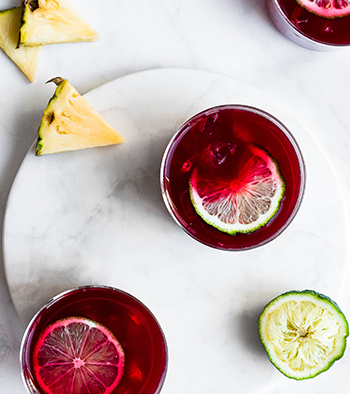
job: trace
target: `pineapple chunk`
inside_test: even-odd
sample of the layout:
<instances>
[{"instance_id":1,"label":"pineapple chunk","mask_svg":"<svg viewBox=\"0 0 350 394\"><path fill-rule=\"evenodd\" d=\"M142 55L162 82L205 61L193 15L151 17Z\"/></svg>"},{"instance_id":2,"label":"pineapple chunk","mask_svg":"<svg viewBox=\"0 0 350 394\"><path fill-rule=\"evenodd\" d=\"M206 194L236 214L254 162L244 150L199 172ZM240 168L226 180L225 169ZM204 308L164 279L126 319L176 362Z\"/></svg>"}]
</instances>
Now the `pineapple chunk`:
<instances>
[{"instance_id":1,"label":"pineapple chunk","mask_svg":"<svg viewBox=\"0 0 350 394\"><path fill-rule=\"evenodd\" d=\"M32 82L34 81L41 56L43 46L38 46L34 48L26 47L20 48L16 48L17 46L19 31L21 23L22 7L15 7L7 10L0 11L0 47L7 56L12 60L28 79Z\"/></svg>"},{"instance_id":2,"label":"pineapple chunk","mask_svg":"<svg viewBox=\"0 0 350 394\"><path fill-rule=\"evenodd\" d=\"M89 42L98 40L99 36L82 17L69 0L25 0L18 44L20 46L28 46L45 45L58 43Z\"/></svg>"},{"instance_id":3,"label":"pineapple chunk","mask_svg":"<svg viewBox=\"0 0 350 394\"><path fill-rule=\"evenodd\" d=\"M54 78L52 81L58 85L54 94L43 113L42 120L38 132L38 137L36 149L36 155L41 155L109 145L122 143L124 140L102 117L99 113L90 106L68 81L61 78Z\"/></svg>"}]
</instances>

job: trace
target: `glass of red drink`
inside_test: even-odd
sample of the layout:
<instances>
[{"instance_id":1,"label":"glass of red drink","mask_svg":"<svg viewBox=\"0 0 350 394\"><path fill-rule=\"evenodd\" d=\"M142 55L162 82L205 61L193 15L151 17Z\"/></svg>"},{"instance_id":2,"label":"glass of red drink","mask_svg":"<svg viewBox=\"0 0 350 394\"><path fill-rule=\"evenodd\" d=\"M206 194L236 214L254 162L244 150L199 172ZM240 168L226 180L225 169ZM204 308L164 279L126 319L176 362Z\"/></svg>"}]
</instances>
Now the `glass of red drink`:
<instances>
[{"instance_id":1,"label":"glass of red drink","mask_svg":"<svg viewBox=\"0 0 350 394\"><path fill-rule=\"evenodd\" d=\"M287 128L277 119L264 111L252 107L241 105L223 105L208 109L196 115L187 121L175 134L169 143L163 156L161 167L160 180L163 199L168 210L173 218L185 231L189 235L198 241L210 247L226 250L244 250L261 246L277 237L290 223L295 216L300 206L304 192L305 184L305 167L302 155L297 143ZM206 159L207 152L219 142L220 146L239 147L244 152L246 146L259 146L262 151L266 151L278 164L279 169L285 181L284 195L277 213L268 223L255 231L247 233L237 233L233 235L223 232L204 221L194 208L189 191L189 183L191 175L195 168L205 171L201 167ZM224 172L221 180L226 181Z\"/></svg>"},{"instance_id":2,"label":"glass of red drink","mask_svg":"<svg viewBox=\"0 0 350 394\"><path fill-rule=\"evenodd\" d=\"M345 47L350 45L350 14L347 15L345 9L343 14L337 14L340 10L340 4L344 5L347 4L347 0L301 0L308 4L312 5L314 9L308 9L300 5L297 0L266 0L267 6L272 20L280 32L296 43L309 49L318 50L332 50L338 48ZM334 7L334 13L328 10ZM316 6L320 3L320 7Z\"/></svg>"},{"instance_id":3,"label":"glass of red drink","mask_svg":"<svg viewBox=\"0 0 350 394\"><path fill-rule=\"evenodd\" d=\"M167 369L167 347L164 335L156 319L146 306L133 296L123 291L108 286L85 286L61 293L49 301L33 318L26 329L21 345L20 354L23 380L27 389L30 394L46 394L35 377L33 359L33 350L42 332L53 323L71 316L89 319L104 325L113 333L123 347L125 358L124 371L118 386L114 389L113 394L156 394L160 392L164 381Z\"/></svg>"}]
</instances>

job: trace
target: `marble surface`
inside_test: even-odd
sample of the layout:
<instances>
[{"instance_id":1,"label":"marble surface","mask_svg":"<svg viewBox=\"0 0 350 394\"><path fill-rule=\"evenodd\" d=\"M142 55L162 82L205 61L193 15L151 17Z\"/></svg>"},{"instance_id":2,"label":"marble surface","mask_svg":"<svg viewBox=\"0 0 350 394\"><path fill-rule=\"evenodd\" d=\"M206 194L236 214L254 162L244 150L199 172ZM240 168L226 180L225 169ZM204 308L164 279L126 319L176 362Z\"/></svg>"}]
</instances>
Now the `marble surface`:
<instances>
[{"instance_id":1,"label":"marble surface","mask_svg":"<svg viewBox=\"0 0 350 394\"><path fill-rule=\"evenodd\" d=\"M117 146L41 157L35 157L35 145L27 154L16 176L7 203L3 231L3 255L10 293L19 316L24 324L51 298L61 291L85 284L105 284L120 288L138 297L154 312L163 328L168 341L170 366L163 391L171 393L200 389L203 394L215 391L219 379L221 390L242 390L250 394L270 385L278 376L266 362L256 332L257 313L274 296L290 289L313 288L336 298L347 264L347 229L341 192L326 157L310 135L295 119L258 91L234 80L207 72L178 69L158 69L138 73L117 79L86 94L86 99L124 136L126 143ZM286 231L266 246L247 252L226 252L210 249L187 236L171 219L162 202L159 182L160 162L167 143L184 121L205 108L225 103L240 103L257 107L269 112L282 121L298 141L308 169L306 193L298 215ZM187 353L187 368L183 369L183 348ZM205 379L202 371L212 369L212 374ZM209 352L215 357L216 363L204 356ZM188 368L197 379L189 378ZM305 228L315 228L311 235ZM186 323L180 326L176 323L179 319ZM248 325L245 335L241 325ZM324 186L330 192L323 194ZM336 262L330 267L329 259ZM248 379L252 373L256 379ZM332 220L334 227L327 224Z\"/></svg>"},{"instance_id":2,"label":"marble surface","mask_svg":"<svg viewBox=\"0 0 350 394\"><path fill-rule=\"evenodd\" d=\"M292 287L315 287L336 299L346 314L350 317L350 299L348 271L348 212L345 198L350 192L348 150L350 141L347 128L350 120L347 102L350 77L346 71L350 58L349 49L328 53L310 51L287 40L271 24L263 1L253 0L120 1L104 0L103 7L96 12L96 4L89 0L74 0L75 5L102 37L97 43L58 45L45 48L36 81L31 85L4 55L0 53L1 84L0 95L0 194L1 220L5 215L7 201L18 210L10 233L9 220L16 212L9 209L2 229L4 236L0 281L0 389L7 393L24 393L18 361L19 346L25 323L34 308L53 292L83 282L104 282L132 292L151 308L162 324L169 343L170 355L169 372L162 392L190 391L209 393L217 390L250 393L325 393L335 389L343 393L350 384L348 371L350 364L349 352L327 372L310 381L294 382L278 374L270 364L261 348L254 325L261 308L271 297ZM307 190L301 210L291 225L278 239L260 249L236 254L215 251L198 244L183 233L169 217L155 188L157 163L173 128L202 106L231 97L249 100L274 111L292 128L305 155L307 167ZM126 130L136 151L135 134L142 124L144 146L136 165L149 164L150 175L140 171L138 166L126 167L119 173L115 154L128 158L128 145L104 148L105 155L96 149L73 155L34 158L31 148L43 110L54 88L44 82L57 75L65 76L108 119ZM74 173L67 172L69 161L76 170L83 162L87 167L75 190L75 199L83 192L82 221L73 223L71 238L61 236L67 221L59 221L51 233L63 242L62 246L50 243L40 250L40 261L35 245L43 230L36 216L28 224L28 212L25 208L33 202L36 186L50 196L56 186L49 182L40 160L47 170L59 165L68 175L62 180L59 170L55 172L56 180L71 182ZM110 213L121 215L111 202L120 203L129 214L132 199L139 201L140 191L146 195L146 206L138 205L138 211L148 215L133 232L127 226L122 237L110 231L116 224ZM119 243L123 242L122 256L126 257L126 246L136 244L132 236L142 240L142 244L130 252L134 258L144 246L144 266L130 257L130 264L122 260L120 273L107 274L104 265L110 268ZM47 201L42 201L49 216L62 209L69 213L70 205L56 205L50 209ZM188 92L184 101L167 94L167 86L174 88ZM92 221L77 241L73 235L89 214ZM55 267L45 281L37 281L45 272L48 256ZM151 231L144 234L145 220L157 234L159 246L150 248L154 241ZM177 330L178 316L185 321L192 314L192 324ZM120 197L108 189L111 184L125 185ZM162 230L172 236L169 248L164 247ZM175 247L179 244L191 247L191 255L184 254ZM32 234L31 256L19 254L28 251L28 233ZM14 1L0 1L0 8L19 5ZM55 202L63 203L68 196L61 189L62 197L55 195ZM97 160L110 170L101 173ZM130 75L140 71L171 68L138 74ZM20 285L21 277L33 282ZM185 369L183 363L184 352L188 358ZM38 177L46 176L46 183L41 183ZM198 71L178 71L179 67ZM23 261L10 259L17 254ZM104 95L115 89L113 97ZM158 109L167 116L158 117ZM153 286L145 286L146 277ZM185 74L182 82L175 78ZM222 261L212 263L218 255ZM74 263L67 272L68 261ZM207 308L213 315L208 319Z\"/></svg>"}]
</instances>

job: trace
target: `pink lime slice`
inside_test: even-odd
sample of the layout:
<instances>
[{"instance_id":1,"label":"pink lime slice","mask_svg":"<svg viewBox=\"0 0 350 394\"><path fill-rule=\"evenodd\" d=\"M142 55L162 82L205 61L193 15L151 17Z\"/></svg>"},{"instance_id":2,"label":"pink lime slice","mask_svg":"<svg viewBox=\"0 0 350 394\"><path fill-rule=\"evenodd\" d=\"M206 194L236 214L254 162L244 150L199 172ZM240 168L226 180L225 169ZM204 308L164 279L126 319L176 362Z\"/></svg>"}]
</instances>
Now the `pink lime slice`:
<instances>
[{"instance_id":1,"label":"pink lime slice","mask_svg":"<svg viewBox=\"0 0 350 394\"><path fill-rule=\"evenodd\" d=\"M34 348L33 359L34 376L45 394L109 394L115 389L122 377L124 366L124 352L121 345L110 331L102 325L91 320L78 317L71 317L58 321L47 327L40 336Z\"/></svg>"},{"instance_id":2,"label":"pink lime slice","mask_svg":"<svg viewBox=\"0 0 350 394\"><path fill-rule=\"evenodd\" d=\"M350 0L296 0L300 6L312 13L323 18L332 19L337 18L341 18L350 15Z\"/></svg>"},{"instance_id":3,"label":"pink lime slice","mask_svg":"<svg viewBox=\"0 0 350 394\"><path fill-rule=\"evenodd\" d=\"M285 192L285 182L274 159L262 148L253 144L248 144L244 150L244 154L238 155L235 148L227 149L227 156L221 153L226 150L221 146L215 157L219 154L220 164L224 168L223 172L218 168L202 174L195 168L190 176L189 187L191 201L198 215L208 224L223 232L233 235L239 233L251 233L266 225L278 212ZM225 167L223 156L228 163ZM239 159L235 159L236 154Z\"/></svg>"}]
</instances>

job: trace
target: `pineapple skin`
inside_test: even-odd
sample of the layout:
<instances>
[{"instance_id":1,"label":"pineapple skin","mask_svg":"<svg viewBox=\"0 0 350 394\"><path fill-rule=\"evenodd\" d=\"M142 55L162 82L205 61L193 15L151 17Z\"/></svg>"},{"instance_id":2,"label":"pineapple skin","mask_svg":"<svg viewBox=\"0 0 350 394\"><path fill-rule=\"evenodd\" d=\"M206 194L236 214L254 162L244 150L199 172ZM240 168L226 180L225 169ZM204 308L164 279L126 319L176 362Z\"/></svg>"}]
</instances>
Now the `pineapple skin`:
<instances>
[{"instance_id":1,"label":"pineapple skin","mask_svg":"<svg viewBox=\"0 0 350 394\"><path fill-rule=\"evenodd\" d=\"M36 156L97 147L118 144L125 142L124 138L111 126L102 117L96 110L92 108L67 80L63 80L56 89L45 110L38 130L38 136L36 150Z\"/></svg>"},{"instance_id":2,"label":"pineapple skin","mask_svg":"<svg viewBox=\"0 0 350 394\"><path fill-rule=\"evenodd\" d=\"M38 8L33 10L31 9L28 1L25 1L23 8L18 45L19 47L28 46L47 45L61 43L90 42L97 41L100 37L83 18L68 0L38 0Z\"/></svg>"},{"instance_id":3,"label":"pineapple skin","mask_svg":"<svg viewBox=\"0 0 350 394\"><path fill-rule=\"evenodd\" d=\"M22 7L14 7L0 12L0 47L3 51L16 65L29 80L30 82L34 82L41 56L43 47L38 45L34 48L29 47L17 48L17 43L21 21Z\"/></svg>"}]
</instances>

